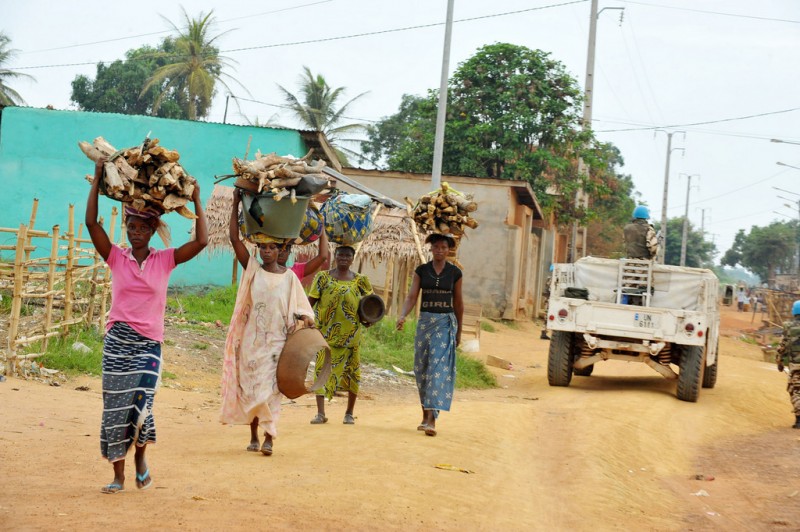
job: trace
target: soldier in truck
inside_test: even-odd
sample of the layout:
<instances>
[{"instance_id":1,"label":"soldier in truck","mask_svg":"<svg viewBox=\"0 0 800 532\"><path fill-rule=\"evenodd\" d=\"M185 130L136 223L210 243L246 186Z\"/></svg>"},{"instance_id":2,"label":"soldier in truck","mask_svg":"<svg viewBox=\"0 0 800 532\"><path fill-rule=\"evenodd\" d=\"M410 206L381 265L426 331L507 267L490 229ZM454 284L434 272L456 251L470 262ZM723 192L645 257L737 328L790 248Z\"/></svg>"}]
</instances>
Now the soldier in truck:
<instances>
[{"instance_id":1,"label":"soldier in truck","mask_svg":"<svg viewBox=\"0 0 800 532\"><path fill-rule=\"evenodd\" d=\"M657 256L659 247L657 235L653 225L648 222L650 215L649 209L643 205L639 205L634 209L631 222L624 227L623 231L627 258L651 260Z\"/></svg>"}]
</instances>

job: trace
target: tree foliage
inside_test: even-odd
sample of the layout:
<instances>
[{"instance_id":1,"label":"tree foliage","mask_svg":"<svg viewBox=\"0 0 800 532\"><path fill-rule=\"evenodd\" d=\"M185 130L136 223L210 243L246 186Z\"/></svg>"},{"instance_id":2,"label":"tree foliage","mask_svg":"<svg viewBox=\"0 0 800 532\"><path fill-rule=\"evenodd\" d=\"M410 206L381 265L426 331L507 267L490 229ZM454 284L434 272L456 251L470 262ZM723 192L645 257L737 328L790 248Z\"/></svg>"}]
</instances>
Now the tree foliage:
<instances>
[{"instance_id":1,"label":"tree foliage","mask_svg":"<svg viewBox=\"0 0 800 532\"><path fill-rule=\"evenodd\" d=\"M497 43L483 47L457 68L448 85L448 103L442 173L470 176L528 180L545 210L556 213L558 221L564 223L576 219L587 221L599 213L574 206L575 193L582 188L592 197L612 197L619 186L613 167L613 150L594 141L591 132L581 130L581 91L576 80L567 73L563 65L544 52L510 44ZM404 96L397 113L368 128L368 140L362 144L362 150L372 163L394 170L427 173L431 171L432 164L438 93L432 90L424 97ZM579 173L577 162L580 155L589 169L588 175ZM547 189L558 192L554 195L546 194Z\"/></svg>"},{"instance_id":2,"label":"tree foliage","mask_svg":"<svg viewBox=\"0 0 800 532\"><path fill-rule=\"evenodd\" d=\"M18 50L10 48L10 38L4 33L0 31L0 106L9 106L25 104L25 101L19 93L8 85L9 81L23 78L34 79L32 76L6 68L6 66L14 56Z\"/></svg>"},{"instance_id":3,"label":"tree foliage","mask_svg":"<svg viewBox=\"0 0 800 532\"><path fill-rule=\"evenodd\" d=\"M341 124L344 114L352 103L367 93L361 93L339 107L339 101L346 89L345 87L332 88L321 74L314 75L308 67L304 65L300 83L300 91L298 97L280 85L277 86L283 94L286 102L301 124L306 128L323 133L336 151L341 163L348 164L348 156L361 156L356 152L345 145L355 141L342 136L364 130L365 126L359 123Z\"/></svg>"},{"instance_id":4,"label":"tree foliage","mask_svg":"<svg viewBox=\"0 0 800 532\"><path fill-rule=\"evenodd\" d=\"M142 93L142 88L158 69L167 64L166 57L173 53L175 46L174 40L169 37L162 41L157 48L146 46L126 51L126 60L118 60L108 65L98 63L94 81L83 75L76 76L72 83L71 99L82 111L119 113L124 114L153 115L166 118L187 119L185 96L181 91L166 88L167 82L152 86ZM154 111L154 104L158 95L165 94L158 109Z\"/></svg>"},{"instance_id":5,"label":"tree foliage","mask_svg":"<svg viewBox=\"0 0 800 532\"><path fill-rule=\"evenodd\" d=\"M192 19L184 9L185 29L170 22L177 35L174 39L174 51L161 55L166 62L156 70L141 89L141 96L153 87L160 87L153 105L153 113L157 112L164 101L172 94L179 94L188 119L195 120L207 116L215 93L217 83L230 90L223 78L232 78L223 71L230 66L230 60L219 54L219 50L213 43L225 33L212 36L210 32L213 25L213 10L206 14L202 13L196 18Z\"/></svg>"},{"instance_id":6,"label":"tree foliage","mask_svg":"<svg viewBox=\"0 0 800 532\"><path fill-rule=\"evenodd\" d=\"M789 222L774 222L765 227L752 226L748 234L743 230L739 230L730 249L726 251L720 264L733 267L738 264L756 274L764 281L771 279L777 274L785 274L794 272L796 268L795 253L798 243L798 221Z\"/></svg>"},{"instance_id":7,"label":"tree foliage","mask_svg":"<svg viewBox=\"0 0 800 532\"><path fill-rule=\"evenodd\" d=\"M705 240L703 234L695 229L691 221L688 222L685 267L702 267L711 268L713 264L713 257L716 253L716 246L711 242ZM683 225L684 217L672 218L667 221L665 264L672 265L679 265L682 245ZM660 224L656 224L656 229L660 231Z\"/></svg>"}]
</instances>

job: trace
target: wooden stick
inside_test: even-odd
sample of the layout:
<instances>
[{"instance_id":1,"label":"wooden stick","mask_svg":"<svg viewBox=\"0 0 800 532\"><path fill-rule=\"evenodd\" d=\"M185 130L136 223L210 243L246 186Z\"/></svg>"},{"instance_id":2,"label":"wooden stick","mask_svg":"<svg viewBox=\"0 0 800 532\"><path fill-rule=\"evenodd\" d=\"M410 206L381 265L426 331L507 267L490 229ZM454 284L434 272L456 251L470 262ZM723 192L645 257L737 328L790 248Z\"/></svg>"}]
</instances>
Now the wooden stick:
<instances>
[{"instance_id":1,"label":"wooden stick","mask_svg":"<svg viewBox=\"0 0 800 532\"><path fill-rule=\"evenodd\" d=\"M8 341L8 353L5 374L16 375L16 365L14 361L16 354L16 342L19 326L22 301L21 295L23 286L23 269L24 247L27 240L27 227L21 223L17 237L17 247L15 255L14 268L14 280L11 313L9 324Z\"/></svg>"},{"instance_id":2,"label":"wooden stick","mask_svg":"<svg viewBox=\"0 0 800 532\"><path fill-rule=\"evenodd\" d=\"M38 209L38 198L34 198L30 217L28 227L28 236L26 242L25 262L26 261L30 260L30 253L35 247L31 246L31 241L34 235L32 235L30 231L34 229L36 217ZM29 246L33 249L28 249Z\"/></svg>"},{"instance_id":3,"label":"wooden stick","mask_svg":"<svg viewBox=\"0 0 800 532\"><path fill-rule=\"evenodd\" d=\"M67 261L65 273L64 321L69 322L72 317L73 293L73 277L75 241L74 243L75 231L74 204L69 204L69 228L67 236L69 240L67 251ZM68 334L69 328L67 325L61 333L64 337Z\"/></svg>"},{"instance_id":4,"label":"wooden stick","mask_svg":"<svg viewBox=\"0 0 800 532\"><path fill-rule=\"evenodd\" d=\"M93 259L92 275L90 281L91 284L90 289L89 302L86 321L88 325L92 325L94 318L95 301L97 294L97 279L99 271L100 261L100 255L95 248ZM101 217L98 222L102 226L105 220Z\"/></svg>"},{"instance_id":5,"label":"wooden stick","mask_svg":"<svg viewBox=\"0 0 800 532\"><path fill-rule=\"evenodd\" d=\"M415 222L413 217L412 210L412 205L408 197L405 198L406 204L406 208L408 215L408 219L416 246L417 250L421 263L425 263L426 259L424 254Z\"/></svg>"}]
</instances>

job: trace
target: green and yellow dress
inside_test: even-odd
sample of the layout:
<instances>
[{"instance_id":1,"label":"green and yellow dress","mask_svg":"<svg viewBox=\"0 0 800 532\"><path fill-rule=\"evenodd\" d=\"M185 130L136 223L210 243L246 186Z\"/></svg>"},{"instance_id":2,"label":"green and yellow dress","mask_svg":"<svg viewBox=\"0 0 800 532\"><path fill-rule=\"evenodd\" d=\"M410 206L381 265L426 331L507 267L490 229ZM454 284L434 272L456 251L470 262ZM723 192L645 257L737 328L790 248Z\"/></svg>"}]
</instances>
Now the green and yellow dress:
<instances>
[{"instance_id":1,"label":"green and yellow dress","mask_svg":"<svg viewBox=\"0 0 800 532\"><path fill-rule=\"evenodd\" d=\"M358 306L361 298L374 292L367 276L356 274L353 280L343 281L333 278L329 270L317 272L307 295L318 300L314 307L317 325L330 346L332 371L324 389L315 391L320 395L324 395L330 399L337 390L350 392L357 395L359 390L360 374L360 349L363 327L358 318ZM322 367L322 352L317 357L316 371L318 375Z\"/></svg>"}]
</instances>

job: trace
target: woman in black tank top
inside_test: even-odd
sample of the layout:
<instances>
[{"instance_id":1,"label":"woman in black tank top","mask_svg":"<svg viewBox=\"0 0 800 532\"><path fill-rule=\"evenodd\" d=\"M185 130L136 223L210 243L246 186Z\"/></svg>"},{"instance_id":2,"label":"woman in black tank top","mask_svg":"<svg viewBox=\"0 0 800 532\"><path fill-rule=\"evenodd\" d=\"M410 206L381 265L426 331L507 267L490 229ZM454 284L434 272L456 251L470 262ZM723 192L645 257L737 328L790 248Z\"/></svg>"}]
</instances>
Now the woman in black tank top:
<instances>
[{"instance_id":1,"label":"woman in black tank top","mask_svg":"<svg viewBox=\"0 0 800 532\"><path fill-rule=\"evenodd\" d=\"M403 304L396 328L402 331L406 316L414 306L421 291L421 310L415 337L415 359L414 370L424 417L417 429L432 437L437 434L435 424L440 410L449 411L452 400L455 381L455 349L461 342L463 308L462 291L462 273L460 269L447 261L446 257L456 242L450 235L432 234L426 238L426 243L430 244L433 260L420 266L416 269L408 296Z\"/></svg>"}]
</instances>

